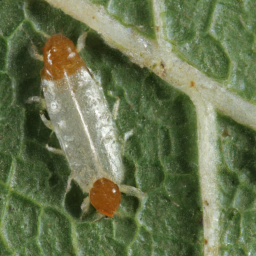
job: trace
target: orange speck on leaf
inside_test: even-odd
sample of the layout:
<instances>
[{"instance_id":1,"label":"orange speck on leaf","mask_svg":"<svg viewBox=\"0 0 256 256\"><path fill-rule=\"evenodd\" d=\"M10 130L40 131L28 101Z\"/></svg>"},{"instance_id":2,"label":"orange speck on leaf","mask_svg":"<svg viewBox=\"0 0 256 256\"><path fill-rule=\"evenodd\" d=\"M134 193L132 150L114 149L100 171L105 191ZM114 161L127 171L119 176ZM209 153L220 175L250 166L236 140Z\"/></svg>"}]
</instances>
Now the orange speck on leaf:
<instances>
[{"instance_id":1,"label":"orange speck on leaf","mask_svg":"<svg viewBox=\"0 0 256 256\"><path fill-rule=\"evenodd\" d=\"M101 213L107 216L112 217L119 206L121 201L121 194L119 188L115 183L110 180L105 178L101 178L96 181L90 191L90 196L91 204Z\"/></svg>"},{"instance_id":2,"label":"orange speck on leaf","mask_svg":"<svg viewBox=\"0 0 256 256\"><path fill-rule=\"evenodd\" d=\"M222 134L222 137L226 137L230 136L229 132L227 128L228 127L225 127Z\"/></svg>"},{"instance_id":3,"label":"orange speck on leaf","mask_svg":"<svg viewBox=\"0 0 256 256\"><path fill-rule=\"evenodd\" d=\"M190 87L195 87L195 82L194 81L190 81Z\"/></svg>"},{"instance_id":4,"label":"orange speck on leaf","mask_svg":"<svg viewBox=\"0 0 256 256\"><path fill-rule=\"evenodd\" d=\"M205 199L203 203L207 206L209 206L209 202L206 200Z\"/></svg>"},{"instance_id":5,"label":"orange speck on leaf","mask_svg":"<svg viewBox=\"0 0 256 256\"><path fill-rule=\"evenodd\" d=\"M68 76L74 74L77 70L83 66L85 66L84 62L79 55L74 44L71 40L64 36L60 34L55 35L50 37L43 48L44 67L42 75L44 79L51 80L57 80L63 78L65 74Z\"/></svg>"}]
</instances>

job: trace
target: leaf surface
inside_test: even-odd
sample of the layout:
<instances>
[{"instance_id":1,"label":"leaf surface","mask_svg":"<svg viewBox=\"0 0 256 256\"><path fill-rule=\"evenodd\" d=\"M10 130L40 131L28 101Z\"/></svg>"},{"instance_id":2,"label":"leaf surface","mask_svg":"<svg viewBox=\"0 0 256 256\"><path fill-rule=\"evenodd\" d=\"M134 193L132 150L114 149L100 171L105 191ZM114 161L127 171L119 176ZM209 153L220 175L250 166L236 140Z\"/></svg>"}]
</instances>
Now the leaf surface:
<instances>
[{"instance_id":1,"label":"leaf surface","mask_svg":"<svg viewBox=\"0 0 256 256\"><path fill-rule=\"evenodd\" d=\"M255 14L256 4L252 1L221 1L203 0L171 1L77 0L71 1L47 0L1 0L0 5L0 213L0 255L190 255L252 255L256 254L255 225L256 211L255 138L256 121L255 94ZM30 96L42 96L40 85L40 74L43 64L31 56L31 48L36 47L41 54L47 36L61 32L75 43L83 31L88 31L85 47L80 54L102 88L112 111L117 97L121 99L116 122L121 142L126 132L133 130L133 134L125 144L123 159L126 171L124 184L138 187L148 195L141 202L135 198L124 195L115 218L91 222L96 210L91 206L89 215L80 221L80 206L85 195L74 181L70 191L65 191L70 171L66 158L46 151L45 144L60 147L57 138L42 122L39 115L40 106L25 103Z\"/></svg>"}]
</instances>

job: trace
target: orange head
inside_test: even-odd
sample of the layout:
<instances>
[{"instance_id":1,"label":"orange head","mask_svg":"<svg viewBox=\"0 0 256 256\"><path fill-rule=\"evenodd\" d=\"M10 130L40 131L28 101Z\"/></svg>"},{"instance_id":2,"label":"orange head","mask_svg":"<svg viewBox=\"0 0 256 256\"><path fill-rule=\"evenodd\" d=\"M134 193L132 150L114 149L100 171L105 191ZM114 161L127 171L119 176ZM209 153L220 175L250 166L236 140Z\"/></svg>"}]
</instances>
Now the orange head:
<instances>
[{"instance_id":1,"label":"orange head","mask_svg":"<svg viewBox=\"0 0 256 256\"><path fill-rule=\"evenodd\" d=\"M113 217L115 211L116 211L120 204L121 200L121 194L119 188L115 183L110 180L105 178L101 178L96 181L90 191L90 196L91 204L101 213L107 216Z\"/></svg>"},{"instance_id":2,"label":"orange head","mask_svg":"<svg viewBox=\"0 0 256 256\"><path fill-rule=\"evenodd\" d=\"M65 74L69 76L73 74L80 68L85 65L78 53L75 46L71 40L64 36L60 34L55 35L50 37L43 48L44 67L43 72L43 78L49 80L57 80L63 78Z\"/></svg>"}]
</instances>

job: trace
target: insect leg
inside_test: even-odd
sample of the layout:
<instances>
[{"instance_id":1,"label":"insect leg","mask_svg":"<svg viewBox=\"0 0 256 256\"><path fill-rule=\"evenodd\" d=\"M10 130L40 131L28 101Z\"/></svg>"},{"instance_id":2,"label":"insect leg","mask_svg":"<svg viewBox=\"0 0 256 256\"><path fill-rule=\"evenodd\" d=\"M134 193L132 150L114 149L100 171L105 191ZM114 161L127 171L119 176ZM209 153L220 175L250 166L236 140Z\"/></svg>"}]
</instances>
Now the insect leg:
<instances>
[{"instance_id":1,"label":"insect leg","mask_svg":"<svg viewBox=\"0 0 256 256\"><path fill-rule=\"evenodd\" d=\"M40 111L40 116L42 121L45 125L47 127L52 130L53 130L53 127L51 121L46 118L42 111Z\"/></svg>"},{"instance_id":2,"label":"insect leg","mask_svg":"<svg viewBox=\"0 0 256 256\"><path fill-rule=\"evenodd\" d=\"M94 220L93 221L93 222L97 222L98 221L104 217L106 216L101 213L97 211L96 214L97 218Z\"/></svg>"},{"instance_id":3,"label":"insect leg","mask_svg":"<svg viewBox=\"0 0 256 256\"><path fill-rule=\"evenodd\" d=\"M40 104L40 108L42 109L46 109L46 104L44 99L38 96L31 96L33 97L29 97L26 102L26 104Z\"/></svg>"},{"instance_id":4,"label":"insect leg","mask_svg":"<svg viewBox=\"0 0 256 256\"><path fill-rule=\"evenodd\" d=\"M40 114L41 119L45 125L47 127L52 130L53 130L53 127L51 121L47 119L43 113L41 111ZM47 143L46 145L46 149L51 152L57 154L61 155L66 156L63 150L56 148L50 147Z\"/></svg>"},{"instance_id":5,"label":"insect leg","mask_svg":"<svg viewBox=\"0 0 256 256\"><path fill-rule=\"evenodd\" d=\"M132 196L136 197L140 199L142 199L146 194L144 193L140 190L135 187L121 184L119 187L120 191L123 193L127 194L128 196Z\"/></svg>"},{"instance_id":6,"label":"insect leg","mask_svg":"<svg viewBox=\"0 0 256 256\"><path fill-rule=\"evenodd\" d=\"M35 104L40 104L40 108L45 110L47 109L46 104L44 99L39 97L40 96L33 96L29 98L28 98L26 102L28 104L32 104L37 103ZM40 115L41 119L46 126L50 129L53 130L51 123L45 116L42 111L40 111Z\"/></svg>"},{"instance_id":7,"label":"insect leg","mask_svg":"<svg viewBox=\"0 0 256 256\"><path fill-rule=\"evenodd\" d=\"M29 97L26 102L28 104L38 103L36 104L41 103L41 98L38 96L31 96L33 97Z\"/></svg>"},{"instance_id":8,"label":"insect leg","mask_svg":"<svg viewBox=\"0 0 256 256\"><path fill-rule=\"evenodd\" d=\"M78 52L80 52L85 46L85 41L87 36L87 32L83 32L85 33L82 33L79 37L77 41L77 45L76 47Z\"/></svg>"},{"instance_id":9,"label":"insect leg","mask_svg":"<svg viewBox=\"0 0 256 256\"><path fill-rule=\"evenodd\" d=\"M120 103L120 99L119 97L114 95L112 91L108 91L108 95L116 99L116 103L115 101L113 108L112 113L113 120L116 120L117 119Z\"/></svg>"},{"instance_id":10,"label":"insect leg","mask_svg":"<svg viewBox=\"0 0 256 256\"><path fill-rule=\"evenodd\" d=\"M81 220L82 218L89 210L90 204L90 199L88 195L83 201L81 206L82 212L82 214L80 218Z\"/></svg>"},{"instance_id":11,"label":"insect leg","mask_svg":"<svg viewBox=\"0 0 256 256\"><path fill-rule=\"evenodd\" d=\"M120 104L120 98L118 97L116 97L116 101L113 107L112 115L114 120L117 120L118 112Z\"/></svg>"},{"instance_id":12,"label":"insect leg","mask_svg":"<svg viewBox=\"0 0 256 256\"><path fill-rule=\"evenodd\" d=\"M111 96L116 98L116 102L114 104L112 112L113 120L117 120L118 114L120 103L120 98L118 96L114 96L110 90L109 92L107 93ZM133 129L125 133L124 138L124 139L121 144L121 150L123 156L125 144L128 139L132 136L133 136Z\"/></svg>"},{"instance_id":13,"label":"insect leg","mask_svg":"<svg viewBox=\"0 0 256 256\"><path fill-rule=\"evenodd\" d=\"M35 59L39 60L43 62L44 60L43 61L43 56L39 54L37 49L36 46L32 45L30 49L29 48L29 52L32 58L33 57Z\"/></svg>"},{"instance_id":14,"label":"insect leg","mask_svg":"<svg viewBox=\"0 0 256 256\"><path fill-rule=\"evenodd\" d=\"M61 155L66 156L63 150L51 147L47 144L46 143L46 148L47 150L56 154L57 154Z\"/></svg>"},{"instance_id":15,"label":"insect leg","mask_svg":"<svg viewBox=\"0 0 256 256\"><path fill-rule=\"evenodd\" d=\"M27 99L26 103L30 104L34 103L41 104L41 108L44 109L46 109L46 104L44 99L39 97L40 96L33 96ZM45 116L42 111L40 111L40 115L41 119L45 125L47 127L52 130L53 130L53 128L50 120L48 120ZM65 155L65 153L60 149L53 148L46 144L46 149L51 152L62 155L66 156Z\"/></svg>"},{"instance_id":16,"label":"insect leg","mask_svg":"<svg viewBox=\"0 0 256 256\"><path fill-rule=\"evenodd\" d=\"M124 155L124 151L126 142L130 139L129 138L133 136L133 129L129 131L124 134L124 138L121 143L121 149L122 155Z\"/></svg>"}]
</instances>

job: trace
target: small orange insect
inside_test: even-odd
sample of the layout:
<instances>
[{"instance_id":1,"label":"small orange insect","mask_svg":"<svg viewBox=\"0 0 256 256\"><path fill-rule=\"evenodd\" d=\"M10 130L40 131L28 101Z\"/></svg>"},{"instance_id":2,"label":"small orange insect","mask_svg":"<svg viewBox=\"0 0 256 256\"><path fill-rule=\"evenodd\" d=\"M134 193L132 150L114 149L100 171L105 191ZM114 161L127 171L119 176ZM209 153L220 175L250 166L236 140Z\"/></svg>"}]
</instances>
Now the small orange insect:
<instances>
[{"instance_id":1,"label":"small orange insect","mask_svg":"<svg viewBox=\"0 0 256 256\"><path fill-rule=\"evenodd\" d=\"M124 178L125 171L123 165L121 155L121 147L118 141L116 126L101 87L96 83L81 57L79 55L73 42L61 34L57 34L48 39L43 49L44 68L42 74L42 84L47 110L50 118L50 122L42 113L41 117L46 126L50 128L55 132L69 163L71 169L71 173L68 183L68 190L70 187L71 180L75 180L84 192L89 193L89 196L85 198L81 206L83 214L87 212L91 203L101 214L112 217L120 204L121 198L121 192L141 198L145 195L137 188L121 184ZM48 147L51 151L57 151L49 147Z\"/></svg>"}]
</instances>

